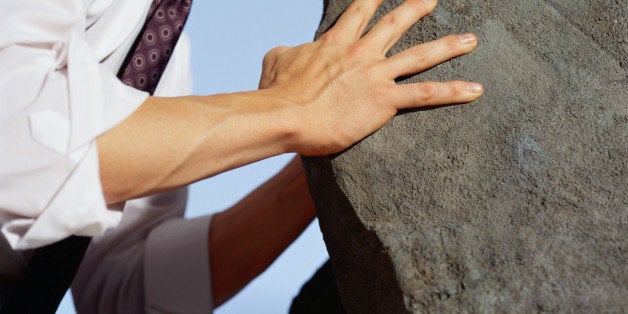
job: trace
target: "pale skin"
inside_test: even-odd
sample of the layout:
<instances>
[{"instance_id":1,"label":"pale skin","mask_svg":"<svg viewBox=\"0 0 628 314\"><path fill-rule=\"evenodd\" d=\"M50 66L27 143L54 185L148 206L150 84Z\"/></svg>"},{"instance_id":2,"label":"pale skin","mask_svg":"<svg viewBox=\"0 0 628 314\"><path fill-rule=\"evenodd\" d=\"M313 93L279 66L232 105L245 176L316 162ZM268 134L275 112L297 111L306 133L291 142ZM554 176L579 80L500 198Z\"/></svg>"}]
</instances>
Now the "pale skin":
<instances>
[{"instance_id":1,"label":"pale skin","mask_svg":"<svg viewBox=\"0 0 628 314\"><path fill-rule=\"evenodd\" d=\"M457 81L396 84L395 78L420 72L455 57L471 52L477 46L477 38L471 34L449 36L413 47L389 57L385 55L407 29L434 9L437 1L421 0L407 0L364 33L367 25L382 0L358 0L353 2L332 28L314 42L295 47L279 47L270 51L264 59L260 90L228 94L166 98L151 97L129 118L97 139L103 189L107 202L112 204L133 198L179 187L258 160L288 152L316 156L339 152L379 129L393 117L399 109L472 102L482 94L482 86L477 83ZM296 158L281 172L231 208L212 217L209 243L213 302L217 307L235 294L267 267L302 231L315 216L314 205L310 196L300 161Z\"/></svg>"}]
</instances>

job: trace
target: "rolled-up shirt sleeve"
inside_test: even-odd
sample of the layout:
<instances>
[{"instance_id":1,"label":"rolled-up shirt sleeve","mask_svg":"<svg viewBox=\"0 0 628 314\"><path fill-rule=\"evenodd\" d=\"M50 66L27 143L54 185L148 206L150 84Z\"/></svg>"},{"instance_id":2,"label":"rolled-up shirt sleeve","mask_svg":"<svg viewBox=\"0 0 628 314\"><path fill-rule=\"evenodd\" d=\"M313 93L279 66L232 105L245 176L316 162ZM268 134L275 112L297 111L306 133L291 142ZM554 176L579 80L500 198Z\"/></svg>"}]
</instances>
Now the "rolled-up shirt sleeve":
<instances>
[{"instance_id":1,"label":"rolled-up shirt sleeve","mask_svg":"<svg viewBox=\"0 0 628 314\"><path fill-rule=\"evenodd\" d=\"M129 201L125 205L124 216L119 227L107 231L105 235L93 238L74 280L72 288L75 303L78 313L212 313L212 305L211 279L209 265L209 233L211 216L207 216L190 219L183 219L187 196L187 187L175 190Z\"/></svg>"},{"instance_id":2,"label":"rolled-up shirt sleeve","mask_svg":"<svg viewBox=\"0 0 628 314\"><path fill-rule=\"evenodd\" d=\"M103 66L86 39L86 1L79 0L69 1L0 0L0 130L0 219L3 235L14 249L23 249L41 246L57 241L73 234L92 236L103 234L105 230L118 224L121 217L120 212L108 209L103 196L99 176L98 157L95 138L126 118L144 102L148 94L123 85L111 70Z\"/></svg>"},{"instance_id":3,"label":"rolled-up shirt sleeve","mask_svg":"<svg viewBox=\"0 0 628 314\"><path fill-rule=\"evenodd\" d=\"M162 224L151 231L146 241L144 267L145 311L149 313L211 313L213 305L212 301L211 282L209 270L209 228L211 217L205 216L194 219L173 219Z\"/></svg>"}]
</instances>

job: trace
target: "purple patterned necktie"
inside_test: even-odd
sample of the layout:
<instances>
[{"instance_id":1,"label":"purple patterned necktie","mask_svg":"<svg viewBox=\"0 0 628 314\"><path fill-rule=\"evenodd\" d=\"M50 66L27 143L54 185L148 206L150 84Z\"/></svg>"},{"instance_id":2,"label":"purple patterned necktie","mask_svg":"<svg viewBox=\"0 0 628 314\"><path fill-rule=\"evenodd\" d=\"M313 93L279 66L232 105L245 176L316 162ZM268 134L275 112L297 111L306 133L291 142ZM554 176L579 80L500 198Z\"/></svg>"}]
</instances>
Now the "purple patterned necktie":
<instances>
[{"instance_id":1,"label":"purple patterned necktie","mask_svg":"<svg viewBox=\"0 0 628 314\"><path fill-rule=\"evenodd\" d=\"M53 313L70 285L91 239L87 237L72 236L64 240L36 250L23 272L22 277L17 284L10 286L0 286L0 314L9 313ZM119 72L118 76L124 83L133 87L153 94L180 35L190 10L191 0L154 0L145 24Z\"/></svg>"},{"instance_id":2,"label":"purple patterned necktie","mask_svg":"<svg viewBox=\"0 0 628 314\"><path fill-rule=\"evenodd\" d=\"M118 76L124 83L137 89L149 92L152 95L163 73L177 41L181 34L184 25L187 19L191 5L191 0L154 0L150 8L146 22L131 51L120 70Z\"/></svg>"}]
</instances>

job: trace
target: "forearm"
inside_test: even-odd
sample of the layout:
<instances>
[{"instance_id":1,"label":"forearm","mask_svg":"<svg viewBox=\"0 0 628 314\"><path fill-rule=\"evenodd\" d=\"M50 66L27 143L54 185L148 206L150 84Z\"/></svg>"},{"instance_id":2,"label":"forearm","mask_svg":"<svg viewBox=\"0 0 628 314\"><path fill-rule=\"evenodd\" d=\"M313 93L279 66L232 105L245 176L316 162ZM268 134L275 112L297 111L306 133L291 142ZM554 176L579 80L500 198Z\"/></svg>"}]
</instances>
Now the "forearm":
<instances>
[{"instance_id":1,"label":"forearm","mask_svg":"<svg viewBox=\"0 0 628 314\"><path fill-rule=\"evenodd\" d=\"M361 38L370 16L377 9L378 1L354 1L350 10L339 19L336 25L315 42L292 48L273 49L264 59L259 91L202 97L152 98L127 120L98 139L103 187L108 204L176 187L261 159L292 150L305 155L327 155L341 151L380 128L401 109L472 101L482 94L482 85L462 81L395 84L396 77L421 72L449 59L470 52L476 47L477 38L471 34L451 36L416 46L387 58L388 51L405 30L434 8L435 1L408 0L385 17Z\"/></svg>"},{"instance_id":2,"label":"forearm","mask_svg":"<svg viewBox=\"0 0 628 314\"><path fill-rule=\"evenodd\" d=\"M286 152L293 134L295 119L281 100L268 95L263 91L206 96L195 96L168 98L151 97L133 114L117 126L97 139L102 187L107 203L111 204L140 196L174 188L268 157Z\"/></svg>"},{"instance_id":3,"label":"forearm","mask_svg":"<svg viewBox=\"0 0 628 314\"><path fill-rule=\"evenodd\" d=\"M229 209L213 216L210 232L210 265L214 303L217 306L225 302L271 264L275 259L303 230L315 217L314 205L308 189L305 175L299 158L295 158L284 170Z\"/></svg>"}]
</instances>

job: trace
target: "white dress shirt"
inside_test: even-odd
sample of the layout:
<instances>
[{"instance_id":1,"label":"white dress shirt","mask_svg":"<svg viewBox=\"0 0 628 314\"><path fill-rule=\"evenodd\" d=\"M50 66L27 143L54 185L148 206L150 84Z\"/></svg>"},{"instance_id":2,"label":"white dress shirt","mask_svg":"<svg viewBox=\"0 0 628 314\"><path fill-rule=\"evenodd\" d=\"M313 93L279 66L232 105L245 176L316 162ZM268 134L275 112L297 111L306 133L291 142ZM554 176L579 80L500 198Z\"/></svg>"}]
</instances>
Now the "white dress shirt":
<instances>
[{"instance_id":1,"label":"white dress shirt","mask_svg":"<svg viewBox=\"0 0 628 314\"><path fill-rule=\"evenodd\" d=\"M182 219L187 195L186 188L125 202L123 210L106 206L101 188L95 138L124 120L146 100L147 94L122 84L115 76L145 20L151 0L0 0L0 138L0 220L2 235L0 239L0 282L14 281L28 258L28 249L45 245L73 235L95 236L73 284L75 300L79 312L92 313L178 312L193 313L211 313L211 294L209 277L208 234L210 217L188 220ZM191 93L190 49L187 37L182 35L154 95L175 96Z\"/></svg>"},{"instance_id":2,"label":"white dress shirt","mask_svg":"<svg viewBox=\"0 0 628 314\"><path fill-rule=\"evenodd\" d=\"M133 31L143 21L150 1L82 0L19 0L0 0L0 102L0 218L3 234L14 249L24 249L42 246L64 238L72 234L94 236L119 223L121 211L107 209L99 182L97 153L94 139L130 115L146 98L147 94L124 85L116 77L116 73L125 56L122 47L128 43Z\"/></svg>"}]
</instances>

